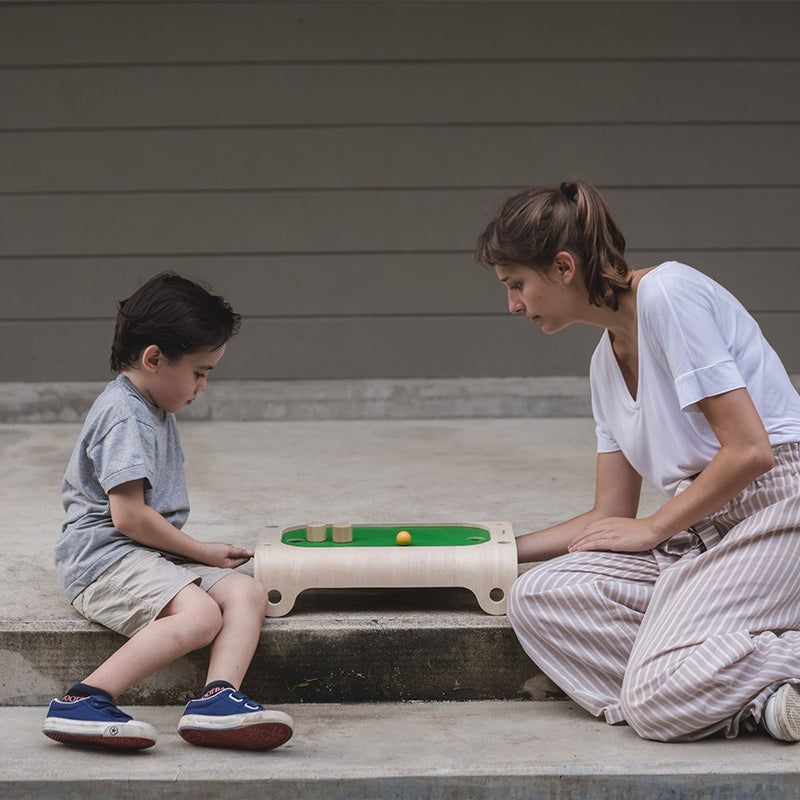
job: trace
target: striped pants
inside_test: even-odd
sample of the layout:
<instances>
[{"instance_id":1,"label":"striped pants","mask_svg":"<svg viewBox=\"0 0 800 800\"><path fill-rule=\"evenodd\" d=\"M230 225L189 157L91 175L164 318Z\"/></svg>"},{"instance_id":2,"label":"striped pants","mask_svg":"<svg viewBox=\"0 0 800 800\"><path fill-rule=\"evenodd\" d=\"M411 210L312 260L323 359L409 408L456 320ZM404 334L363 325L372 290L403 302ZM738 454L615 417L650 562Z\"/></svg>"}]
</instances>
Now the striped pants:
<instances>
[{"instance_id":1,"label":"striped pants","mask_svg":"<svg viewBox=\"0 0 800 800\"><path fill-rule=\"evenodd\" d=\"M521 645L541 669L578 704L611 724L626 722L643 738L664 741L696 740L721 730L729 739L759 722L767 698L784 682L800 683L800 443L775 446L776 466L711 515L651 551L636 553L594 551L568 554L536 566L520 576L510 592L508 616Z\"/></svg>"}]
</instances>

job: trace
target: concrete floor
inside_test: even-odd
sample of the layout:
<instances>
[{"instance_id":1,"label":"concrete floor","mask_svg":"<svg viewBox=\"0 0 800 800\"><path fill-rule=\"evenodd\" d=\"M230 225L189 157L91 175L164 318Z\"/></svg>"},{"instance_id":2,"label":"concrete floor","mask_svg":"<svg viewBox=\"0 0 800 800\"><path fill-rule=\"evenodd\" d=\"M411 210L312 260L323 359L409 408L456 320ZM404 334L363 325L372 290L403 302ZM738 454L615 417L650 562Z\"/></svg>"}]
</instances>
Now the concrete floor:
<instances>
[{"instance_id":1,"label":"concrete floor","mask_svg":"<svg viewBox=\"0 0 800 800\"><path fill-rule=\"evenodd\" d=\"M179 707L138 707L135 714L155 724L162 738L156 749L135 755L112 755L74 750L49 741L40 732L43 708L0 706L0 797L118 798L137 797L303 797L560 798L800 798L800 749L757 736L730 741L714 739L687 745L665 745L641 740L627 727L608 727L566 701L306 705L282 706L295 717L297 735L287 746L266 754L211 752L186 745L173 733ZM551 524L586 509L592 502L594 462L593 423L587 418L293 422L184 422L181 426L193 512L186 530L200 538L252 546L263 524L292 525L319 518L358 522L511 520L517 534ZM0 493L4 512L0 521L0 606L6 631L75 625L75 615L64 600L56 579L51 552L61 526L60 482L80 426L74 423L0 425ZM656 492L644 491L643 514L660 502ZM18 668L0 657L1 684ZM302 624L314 624L313 613Z\"/></svg>"},{"instance_id":2,"label":"concrete floor","mask_svg":"<svg viewBox=\"0 0 800 800\"><path fill-rule=\"evenodd\" d=\"M593 501L594 435L590 418L556 419L269 422L184 422L181 427L192 512L185 531L201 539L252 547L263 525L298 525L315 519L359 522L511 520L516 535L554 523L587 509ZM57 582L51 553L63 519L60 490L63 473L81 426L74 423L0 425L0 494L3 510L0 526L3 557L0 567L0 602L6 622L30 623L73 618ZM654 508L659 499L654 489L644 490L642 509Z\"/></svg>"},{"instance_id":3,"label":"concrete floor","mask_svg":"<svg viewBox=\"0 0 800 800\"><path fill-rule=\"evenodd\" d=\"M156 727L160 742L152 749L131 754L78 751L50 741L40 734L41 712L30 708L0 708L0 719L4 732L14 731L0 752L0 797L72 798L145 797L321 798L328 800L360 798L597 798L620 799L749 798L796 798L800 789L800 762L795 749L758 736L732 741L717 739L690 744L662 744L641 740L626 727L608 727L566 702L471 702L296 706L282 707L294 716L297 733L284 747L264 753L211 751L186 744L174 733L180 707L139 707L136 713Z\"/></svg>"}]
</instances>

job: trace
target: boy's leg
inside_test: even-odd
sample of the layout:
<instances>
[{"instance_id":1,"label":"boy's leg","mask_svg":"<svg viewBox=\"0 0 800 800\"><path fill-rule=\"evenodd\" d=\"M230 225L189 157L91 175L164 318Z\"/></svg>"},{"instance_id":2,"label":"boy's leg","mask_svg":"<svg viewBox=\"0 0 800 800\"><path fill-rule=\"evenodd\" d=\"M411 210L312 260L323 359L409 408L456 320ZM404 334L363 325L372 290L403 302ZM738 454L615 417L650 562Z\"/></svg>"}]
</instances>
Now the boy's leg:
<instances>
[{"instance_id":1,"label":"boy's leg","mask_svg":"<svg viewBox=\"0 0 800 800\"><path fill-rule=\"evenodd\" d=\"M119 749L140 749L153 746L156 742L156 732L149 724L135 720L114 705L113 699L141 679L183 655L208 643L218 630L220 623L219 607L196 584L190 584L182 589L164 609L159 617L138 632L81 683L76 685L64 698L51 701L42 731L52 739L69 744L90 745Z\"/></svg>"},{"instance_id":2,"label":"boy's leg","mask_svg":"<svg viewBox=\"0 0 800 800\"><path fill-rule=\"evenodd\" d=\"M91 674L84 679L83 683L102 689L114 698L145 677L188 653L208 645L218 634L222 625L222 618L218 604L195 584L188 584L165 606L158 617L134 635Z\"/></svg>"},{"instance_id":3,"label":"boy's leg","mask_svg":"<svg viewBox=\"0 0 800 800\"><path fill-rule=\"evenodd\" d=\"M222 614L221 627L211 646L207 679L207 683L221 680L229 682L235 689L239 688L257 647L267 608L267 598L266 591L262 584L245 574L235 573L220 579L207 593L218 605Z\"/></svg>"},{"instance_id":4,"label":"boy's leg","mask_svg":"<svg viewBox=\"0 0 800 800\"><path fill-rule=\"evenodd\" d=\"M659 572L659 564L652 553L618 553L595 551L569 554L544 563L523 573L515 583L509 597L508 617L521 644L536 665L576 702L596 716L604 715L606 721L612 724L624 721L619 700L623 678L630 653Z\"/></svg>"},{"instance_id":5,"label":"boy's leg","mask_svg":"<svg viewBox=\"0 0 800 800\"><path fill-rule=\"evenodd\" d=\"M178 726L178 733L191 744L241 749L268 750L285 743L293 734L293 722L290 716L280 711L268 710L238 691L256 648L266 612L267 598L264 587L248 575L237 573L222 578L209 589L209 595L217 602L222 613L222 626L211 648L206 690L202 697L188 703Z\"/></svg>"},{"instance_id":6,"label":"boy's leg","mask_svg":"<svg viewBox=\"0 0 800 800\"><path fill-rule=\"evenodd\" d=\"M210 643L221 627L221 614L218 604L193 582L192 576L151 551L134 551L110 568L78 597L74 606L85 616L131 638L82 682L74 685L63 698L51 701L42 731L51 738L68 743L130 749L149 747L156 743L156 732L150 725L133 719L114 705L113 698L141 679L186 653Z\"/></svg>"}]
</instances>

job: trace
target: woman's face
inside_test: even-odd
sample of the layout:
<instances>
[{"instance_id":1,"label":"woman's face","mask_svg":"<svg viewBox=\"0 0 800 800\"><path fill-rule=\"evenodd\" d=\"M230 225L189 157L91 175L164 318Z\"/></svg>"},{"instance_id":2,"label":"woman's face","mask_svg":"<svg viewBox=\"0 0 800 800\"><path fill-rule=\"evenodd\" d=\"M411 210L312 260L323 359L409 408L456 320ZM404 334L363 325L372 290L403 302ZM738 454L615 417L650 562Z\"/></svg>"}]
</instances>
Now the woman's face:
<instances>
[{"instance_id":1,"label":"woman's face","mask_svg":"<svg viewBox=\"0 0 800 800\"><path fill-rule=\"evenodd\" d=\"M562 329L575 320L575 294L574 287L575 267L570 258L570 263L556 261L545 273L526 266L496 266L495 271L500 281L507 287L509 313L524 314L526 318L539 325L544 333L553 333Z\"/></svg>"}]
</instances>

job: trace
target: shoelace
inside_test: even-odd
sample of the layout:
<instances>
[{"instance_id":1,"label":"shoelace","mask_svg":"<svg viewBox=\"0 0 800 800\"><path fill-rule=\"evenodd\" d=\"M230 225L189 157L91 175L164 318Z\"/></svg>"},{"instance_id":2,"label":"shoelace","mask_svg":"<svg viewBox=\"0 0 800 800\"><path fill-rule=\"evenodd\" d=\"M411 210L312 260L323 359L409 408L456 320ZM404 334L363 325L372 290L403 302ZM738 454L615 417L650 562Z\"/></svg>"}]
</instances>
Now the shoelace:
<instances>
[{"instance_id":1,"label":"shoelace","mask_svg":"<svg viewBox=\"0 0 800 800\"><path fill-rule=\"evenodd\" d=\"M242 693L234 690L229 693L229 698L240 703L244 703L245 707L251 710L262 710L262 706L252 701L252 700Z\"/></svg>"},{"instance_id":2,"label":"shoelace","mask_svg":"<svg viewBox=\"0 0 800 800\"><path fill-rule=\"evenodd\" d=\"M122 720L131 720L132 718L111 702L102 697L92 696L89 699L90 704L97 709L105 712L110 716L116 717Z\"/></svg>"}]
</instances>

